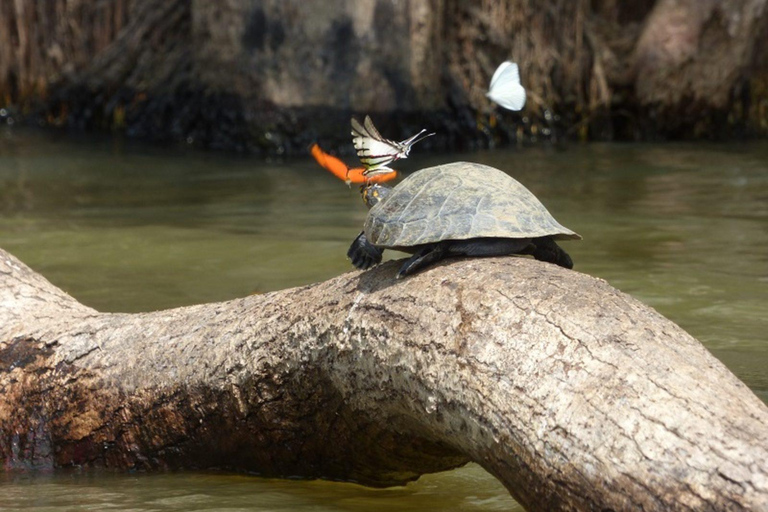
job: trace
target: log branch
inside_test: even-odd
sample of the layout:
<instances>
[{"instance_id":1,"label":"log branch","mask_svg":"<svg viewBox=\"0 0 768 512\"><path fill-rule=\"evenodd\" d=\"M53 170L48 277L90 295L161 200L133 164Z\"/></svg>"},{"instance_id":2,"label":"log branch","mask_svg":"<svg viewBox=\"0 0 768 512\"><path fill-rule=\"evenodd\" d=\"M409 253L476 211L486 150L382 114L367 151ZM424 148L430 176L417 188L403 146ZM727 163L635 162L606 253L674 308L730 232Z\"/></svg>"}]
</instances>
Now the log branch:
<instances>
[{"instance_id":1,"label":"log branch","mask_svg":"<svg viewBox=\"0 0 768 512\"><path fill-rule=\"evenodd\" d=\"M377 487L398 484L474 460L502 481L514 497L529 510L768 510L768 408L699 343L667 319L599 279L524 258L452 260L405 280L394 280L397 264L386 264L367 272L352 272L323 283L230 301L141 314L102 314L80 304L7 253L0 251L0 451L5 468L85 466L119 468L224 468L277 476L298 476L350 480Z\"/></svg>"}]
</instances>

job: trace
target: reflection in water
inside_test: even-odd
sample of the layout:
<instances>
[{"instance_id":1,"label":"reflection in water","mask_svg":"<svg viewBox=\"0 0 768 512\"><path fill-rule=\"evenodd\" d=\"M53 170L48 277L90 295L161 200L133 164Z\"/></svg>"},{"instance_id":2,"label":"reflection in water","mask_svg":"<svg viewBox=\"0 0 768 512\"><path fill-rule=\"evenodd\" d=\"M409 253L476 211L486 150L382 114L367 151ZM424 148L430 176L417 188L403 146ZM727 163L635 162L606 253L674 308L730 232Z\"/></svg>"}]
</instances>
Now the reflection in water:
<instances>
[{"instance_id":1,"label":"reflection in water","mask_svg":"<svg viewBox=\"0 0 768 512\"><path fill-rule=\"evenodd\" d=\"M344 254L367 214L355 188L350 189L317 166L310 157L282 162L127 145L112 141L58 141L40 135L0 132L0 245L86 304L106 311L143 311L225 299L323 280L352 269ZM585 241L564 243L578 270L602 278L658 309L703 342L763 399L768 402L768 313L768 145L593 145L571 147L564 151L531 149L452 155L413 154L400 168L405 171L453 160L473 160L506 170L535 193L559 221L583 235ZM428 477L403 488L375 491L350 484L266 480L239 476L188 474L143 475L59 474L48 477L4 477L2 505L10 510L112 509L117 510L508 510L513 502L501 485L475 465Z\"/></svg>"},{"instance_id":2,"label":"reflection in water","mask_svg":"<svg viewBox=\"0 0 768 512\"><path fill-rule=\"evenodd\" d=\"M522 510L509 496L503 488L477 465L472 464L462 469L436 475L426 475L417 482L404 487L385 489L372 489L352 484L318 481L264 479L247 476L198 473L178 473L121 475L98 473L59 472L54 475L30 477L0 476L0 485L3 495L1 509L5 511L30 510L53 512L77 510L150 511L205 511L234 512L299 511L326 512L450 510L460 512L481 512Z\"/></svg>"}]
</instances>

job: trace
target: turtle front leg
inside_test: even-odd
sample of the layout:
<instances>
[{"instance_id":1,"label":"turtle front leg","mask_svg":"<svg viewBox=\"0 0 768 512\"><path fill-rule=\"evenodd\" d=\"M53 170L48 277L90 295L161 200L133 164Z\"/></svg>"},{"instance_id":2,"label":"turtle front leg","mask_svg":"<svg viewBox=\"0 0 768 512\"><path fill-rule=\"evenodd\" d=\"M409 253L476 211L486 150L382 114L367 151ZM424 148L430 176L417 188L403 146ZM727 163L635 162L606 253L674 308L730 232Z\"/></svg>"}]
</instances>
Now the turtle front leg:
<instances>
[{"instance_id":1,"label":"turtle front leg","mask_svg":"<svg viewBox=\"0 0 768 512\"><path fill-rule=\"evenodd\" d=\"M360 270L365 270L381 263L382 259L383 251L367 240L363 231L358 236L352 243L347 253L347 257L351 260L353 265Z\"/></svg>"}]
</instances>

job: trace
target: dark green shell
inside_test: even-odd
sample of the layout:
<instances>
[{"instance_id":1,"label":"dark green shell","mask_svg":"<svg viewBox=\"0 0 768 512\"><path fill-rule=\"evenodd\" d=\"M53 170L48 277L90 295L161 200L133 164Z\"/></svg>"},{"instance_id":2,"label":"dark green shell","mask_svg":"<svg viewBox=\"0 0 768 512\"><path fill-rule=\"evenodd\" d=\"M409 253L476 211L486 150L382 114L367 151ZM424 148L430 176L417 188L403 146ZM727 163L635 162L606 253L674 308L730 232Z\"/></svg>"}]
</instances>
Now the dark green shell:
<instances>
[{"instance_id":1,"label":"dark green shell","mask_svg":"<svg viewBox=\"0 0 768 512\"><path fill-rule=\"evenodd\" d=\"M375 245L387 248L409 247L446 240L458 240L482 237L527 238L550 236L555 239L581 239L579 235L558 223L536 197L524 186L502 171L482 164L465 162L457 162L420 170L399 183L386 197L371 208L364 227L366 238Z\"/></svg>"}]
</instances>

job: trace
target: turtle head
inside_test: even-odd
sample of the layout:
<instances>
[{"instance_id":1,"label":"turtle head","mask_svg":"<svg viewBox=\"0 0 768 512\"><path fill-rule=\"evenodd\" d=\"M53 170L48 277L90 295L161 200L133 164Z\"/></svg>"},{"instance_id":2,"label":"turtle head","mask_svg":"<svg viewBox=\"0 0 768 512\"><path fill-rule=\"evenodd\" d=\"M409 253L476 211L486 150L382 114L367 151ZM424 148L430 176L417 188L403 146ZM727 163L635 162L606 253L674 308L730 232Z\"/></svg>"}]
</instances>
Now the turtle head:
<instances>
[{"instance_id":1,"label":"turtle head","mask_svg":"<svg viewBox=\"0 0 768 512\"><path fill-rule=\"evenodd\" d=\"M391 188L375 183L368 183L360 188L362 197L368 208L372 207L385 197L390 192Z\"/></svg>"}]
</instances>

